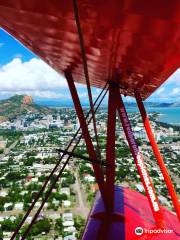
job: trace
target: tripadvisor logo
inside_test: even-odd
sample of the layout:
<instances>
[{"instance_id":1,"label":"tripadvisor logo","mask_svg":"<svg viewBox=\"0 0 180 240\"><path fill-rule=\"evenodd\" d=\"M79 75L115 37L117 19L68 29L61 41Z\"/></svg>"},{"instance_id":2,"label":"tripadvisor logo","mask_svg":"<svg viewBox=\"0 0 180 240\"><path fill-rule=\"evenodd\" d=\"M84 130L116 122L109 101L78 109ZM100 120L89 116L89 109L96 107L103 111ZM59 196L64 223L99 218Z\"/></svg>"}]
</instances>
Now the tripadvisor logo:
<instances>
[{"instance_id":1,"label":"tripadvisor logo","mask_svg":"<svg viewBox=\"0 0 180 240\"><path fill-rule=\"evenodd\" d=\"M136 227L135 230L135 234L138 235L142 235L143 233L143 228L141 227Z\"/></svg>"},{"instance_id":2,"label":"tripadvisor logo","mask_svg":"<svg viewBox=\"0 0 180 240\"><path fill-rule=\"evenodd\" d=\"M165 234L169 234L173 233L173 230L171 229L148 229L144 228L144 229L141 227L136 227L135 230L135 234L138 235L142 235L143 233L146 234L163 234L161 233Z\"/></svg>"}]
</instances>

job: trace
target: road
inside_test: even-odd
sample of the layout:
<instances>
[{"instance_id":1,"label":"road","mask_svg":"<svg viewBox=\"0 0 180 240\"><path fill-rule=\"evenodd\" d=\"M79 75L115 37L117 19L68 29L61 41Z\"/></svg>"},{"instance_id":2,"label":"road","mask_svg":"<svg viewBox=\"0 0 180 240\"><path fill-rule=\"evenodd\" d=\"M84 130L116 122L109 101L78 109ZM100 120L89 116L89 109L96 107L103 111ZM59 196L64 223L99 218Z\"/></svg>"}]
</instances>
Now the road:
<instances>
[{"instance_id":1,"label":"road","mask_svg":"<svg viewBox=\"0 0 180 240\"><path fill-rule=\"evenodd\" d=\"M11 144L8 148L5 148L4 152L1 156L0 154L0 159L1 161L4 157L10 153L11 149L13 149L16 145L18 143L19 139L17 140Z\"/></svg>"},{"instance_id":2,"label":"road","mask_svg":"<svg viewBox=\"0 0 180 240\"><path fill-rule=\"evenodd\" d=\"M80 188L81 184L79 180L79 178L77 172L75 172L75 176L76 180L74 185L73 186L75 191L77 195L78 201L78 206L75 208L74 213L75 211L77 215L78 214L85 218L87 218L87 217L89 213L89 209L86 204L85 194L84 194L82 189Z\"/></svg>"}]
</instances>

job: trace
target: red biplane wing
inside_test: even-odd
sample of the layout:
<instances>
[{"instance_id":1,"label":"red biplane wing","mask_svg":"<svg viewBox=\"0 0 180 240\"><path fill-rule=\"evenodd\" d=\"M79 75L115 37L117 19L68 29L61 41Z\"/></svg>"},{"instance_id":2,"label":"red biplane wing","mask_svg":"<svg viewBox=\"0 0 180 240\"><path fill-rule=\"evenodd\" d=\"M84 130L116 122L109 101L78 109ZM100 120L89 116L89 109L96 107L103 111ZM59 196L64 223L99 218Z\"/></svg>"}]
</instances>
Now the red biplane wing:
<instances>
[{"instance_id":1,"label":"red biplane wing","mask_svg":"<svg viewBox=\"0 0 180 240\"><path fill-rule=\"evenodd\" d=\"M180 59L180 0L174 0L169 1L159 0L153 0L149 1L139 0L78 0L79 14L83 36L91 85L102 88L105 84L105 82L113 78L114 70L117 69L121 76L118 81L125 94L132 96L134 95L133 90L138 88L142 97L146 98L151 94L179 67ZM25 0L0 0L0 26L16 38L56 70L62 74L67 68L72 71L75 81L85 83L80 47L76 24L74 20L73 7L73 1L46 0L42 1L33 0L29 1Z\"/></svg>"}]
</instances>

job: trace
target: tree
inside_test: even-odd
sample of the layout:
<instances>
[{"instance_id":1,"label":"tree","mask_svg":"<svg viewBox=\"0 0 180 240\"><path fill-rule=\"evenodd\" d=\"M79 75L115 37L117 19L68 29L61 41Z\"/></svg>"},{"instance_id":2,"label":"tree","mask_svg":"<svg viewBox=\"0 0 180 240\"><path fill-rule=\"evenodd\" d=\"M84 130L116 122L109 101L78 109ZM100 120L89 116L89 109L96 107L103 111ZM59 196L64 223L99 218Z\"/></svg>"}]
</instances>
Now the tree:
<instances>
[{"instance_id":1,"label":"tree","mask_svg":"<svg viewBox=\"0 0 180 240\"><path fill-rule=\"evenodd\" d=\"M77 235L77 237L79 240L83 232L85 224L85 219L78 215L74 217L74 225L78 232Z\"/></svg>"},{"instance_id":2,"label":"tree","mask_svg":"<svg viewBox=\"0 0 180 240\"><path fill-rule=\"evenodd\" d=\"M0 231L0 240L3 240L3 232L1 228Z\"/></svg>"},{"instance_id":3,"label":"tree","mask_svg":"<svg viewBox=\"0 0 180 240\"><path fill-rule=\"evenodd\" d=\"M4 204L6 203L7 199L8 198L4 197L0 196L0 211L3 212L4 210Z\"/></svg>"},{"instance_id":4,"label":"tree","mask_svg":"<svg viewBox=\"0 0 180 240\"><path fill-rule=\"evenodd\" d=\"M94 174L92 168L88 166L81 164L79 170L80 174L83 175L81 174L87 173L91 175L93 175Z\"/></svg>"},{"instance_id":5,"label":"tree","mask_svg":"<svg viewBox=\"0 0 180 240\"><path fill-rule=\"evenodd\" d=\"M50 231L51 225L50 220L46 218L45 218L41 220L40 220L33 225L29 234L31 236L35 236L42 233L43 232L47 233L46 234ZM22 236L27 228L27 224L22 230L21 234Z\"/></svg>"},{"instance_id":6,"label":"tree","mask_svg":"<svg viewBox=\"0 0 180 240\"><path fill-rule=\"evenodd\" d=\"M142 146L142 141L139 137L138 139L137 137L136 142L138 146Z\"/></svg>"},{"instance_id":7,"label":"tree","mask_svg":"<svg viewBox=\"0 0 180 240\"><path fill-rule=\"evenodd\" d=\"M9 181L13 181L11 182L15 181L18 182L16 181L20 180L24 178L24 176L22 176L20 172L19 172L12 171L8 173L6 177L6 179Z\"/></svg>"},{"instance_id":8,"label":"tree","mask_svg":"<svg viewBox=\"0 0 180 240\"><path fill-rule=\"evenodd\" d=\"M62 218L60 218L56 220L55 225L55 230L58 231L59 234L62 235L63 235L63 227L64 229L63 224Z\"/></svg>"},{"instance_id":9,"label":"tree","mask_svg":"<svg viewBox=\"0 0 180 240\"><path fill-rule=\"evenodd\" d=\"M87 197L87 201L90 203L92 203L93 199L94 201L95 194L91 192L89 192Z\"/></svg>"},{"instance_id":10,"label":"tree","mask_svg":"<svg viewBox=\"0 0 180 240\"><path fill-rule=\"evenodd\" d=\"M15 231L15 230L17 226L20 222L22 218L22 215L19 215L15 220L11 221L10 219L6 219L2 222L1 223L1 230L4 231L10 232Z\"/></svg>"}]
</instances>

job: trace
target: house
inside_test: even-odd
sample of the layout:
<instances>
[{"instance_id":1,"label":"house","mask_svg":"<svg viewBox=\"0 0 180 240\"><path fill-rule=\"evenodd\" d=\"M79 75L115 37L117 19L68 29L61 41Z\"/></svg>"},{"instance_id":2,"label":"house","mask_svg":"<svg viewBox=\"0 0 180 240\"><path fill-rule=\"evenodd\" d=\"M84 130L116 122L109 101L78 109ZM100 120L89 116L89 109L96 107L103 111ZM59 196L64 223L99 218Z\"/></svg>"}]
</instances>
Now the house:
<instances>
[{"instance_id":1,"label":"house","mask_svg":"<svg viewBox=\"0 0 180 240\"><path fill-rule=\"evenodd\" d=\"M77 238L75 236L71 235L64 237L64 240L77 240Z\"/></svg>"},{"instance_id":2,"label":"house","mask_svg":"<svg viewBox=\"0 0 180 240\"><path fill-rule=\"evenodd\" d=\"M159 197L158 195L158 198L161 204L164 205L168 205L169 207L169 204L167 198L163 197L165 196L160 195Z\"/></svg>"},{"instance_id":3,"label":"house","mask_svg":"<svg viewBox=\"0 0 180 240\"><path fill-rule=\"evenodd\" d=\"M27 216L26 223L31 223L32 219L32 217L30 215L28 218Z\"/></svg>"},{"instance_id":4,"label":"house","mask_svg":"<svg viewBox=\"0 0 180 240\"><path fill-rule=\"evenodd\" d=\"M65 188L61 188L61 194L66 194L68 197L70 194L70 188L64 187Z\"/></svg>"},{"instance_id":5,"label":"house","mask_svg":"<svg viewBox=\"0 0 180 240\"><path fill-rule=\"evenodd\" d=\"M74 226L73 214L71 213L63 213L62 216L63 222L63 226L66 227L70 227Z\"/></svg>"},{"instance_id":6,"label":"house","mask_svg":"<svg viewBox=\"0 0 180 240\"><path fill-rule=\"evenodd\" d=\"M71 206L71 202L68 200L63 200L63 206L66 207L70 207Z\"/></svg>"},{"instance_id":7,"label":"house","mask_svg":"<svg viewBox=\"0 0 180 240\"><path fill-rule=\"evenodd\" d=\"M65 227L70 227L74 226L74 221L72 220L70 221L63 221L62 225Z\"/></svg>"},{"instance_id":8,"label":"house","mask_svg":"<svg viewBox=\"0 0 180 240\"><path fill-rule=\"evenodd\" d=\"M0 149L4 149L6 147L7 141L8 140L4 140L0 139Z\"/></svg>"},{"instance_id":9,"label":"house","mask_svg":"<svg viewBox=\"0 0 180 240\"><path fill-rule=\"evenodd\" d=\"M71 233L76 232L77 232L76 228L73 226L69 227L64 228L64 231L67 232Z\"/></svg>"},{"instance_id":10,"label":"house","mask_svg":"<svg viewBox=\"0 0 180 240\"><path fill-rule=\"evenodd\" d=\"M17 210L23 210L23 203L22 202L18 202L20 203L17 203L14 205L14 209Z\"/></svg>"},{"instance_id":11,"label":"house","mask_svg":"<svg viewBox=\"0 0 180 240\"><path fill-rule=\"evenodd\" d=\"M88 182L94 182L95 181L95 177L91 176L92 175L88 175L84 177L84 180Z\"/></svg>"},{"instance_id":12,"label":"house","mask_svg":"<svg viewBox=\"0 0 180 240\"><path fill-rule=\"evenodd\" d=\"M73 214L71 213L63 213L62 215L63 221L72 221L73 219Z\"/></svg>"},{"instance_id":13,"label":"house","mask_svg":"<svg viewBox=\"0 0 180 240\"><path fill-rule=\"evenodd\" d=\"M45 218L44 215L45 214L40 214L39 216L38 214L37 221L42 220Z\"/></svg>"},{"instance_id":14,"label":"house","mask_svg":"<svg viewBox=\"0 0 180 240\"><path fill-rule=\"evenodd\" d=\"M27 181L31 181L32 177L33 176L27 176L26 179Z\"/></svg>"},{"instance_id":15,"label":"house","mask_svg":"<svg viewBox=\"0 0 180 240\"><path fill-rule=\"evenodd\" d=\"M30 180L33 182L38 182L38 177L35 177Z\"/></svg>"},{"instance_id":16,"label":"house","mask_svg":"<svg viewBox=\"0 0 180 240\"><path fill-rule=\"evenodd\" d=\"M135 185L137 190L140 192L144 192L144 188L143 185L139 184L137 184Z\"/></svg>"},{"instance_id":17,"label":"house","mask_svg":"<svg viewBox=\"0 0 180 240\"><path fill-rule=\"evenodd\" d=\"M28 193L28 192L29 191L25 190L21 192L20 195L24 196L24 195Z\"/></svg>"},{"instance_id":18,"label":"house","mask_svg":"<svg viewBox=\"0 0 180 240\"><path fill-rule=\"evenodd\" d=\"M93 191L93 193L99 190L98 184L96 182L95 184L91 184L90 187L92 193Z\"/></svg>"},{"instance_id":19,"label":"house","mask_svg":"<svg viewBox=\"0 0 180 240\"><path fill-rule=\"evenodd\" d=\"M12 236L13 232L8 232L4 231L3 234L4 238L3 236L3 240L10 240L11 236Z\"/></svg>"},{"instance_id":20,"label":"house","mask_svg":"<svg viewBox=\"0 0 180 240\"><path fill-rule=\"evenodd\" d=\"M7 211L9 207L12 207L13 205L13 203L5 203L4 206L5 211Z\"/></svg>"},{"instance_id":21,"label":"house","mask_svg":"<svg viewBox=\"0 0 180 240\"><path fill-rule=\"evenodd\" d=\"M145 131L142 127L138 126L136 126L135 128L134 126L134 130L133 128L134 132L135 138L143 139L147 140L146 132Z\"/></svg>"},{"instance_id":22,"label":"house","mask_svg":"<svg viewBox=\"0 0 180 240\"><path fill-rule=\"evenodd\" d=\"M4 197L8 195L9 194L5 191L3 190L1 191L0 192L0 197Z\"/></svg>"},{"instance_id":23,"label":"house","mask_svg":"<svg viewBox=\"0 0 180 240\"><path fill-rule=\"evenodd\" d=\"M0 222L4 221L5 217L1 216L0 217Z\"/></svg>"},{"instance_id":24,"label":"house","mask_svg":"<svg viewBox=\"0 0 180 240\"><path fill-rule=\"evenodd\" d=\"M35 205L36 208L39 208L41 206L41 202L36 202Z\"/></svg>"},{"instance_id":25,"label":"house","mask_svg":"<svg viewBox=\"0 0 180 240\"><path fill-rule=\"evenodd\" d=\"M11 216L8 218L12 221L16 220L16 216Z\"/></svg>"},{"instance_id":26,"label":"house","mask_svg":"<svg viewBox=\"0 0 180 240\"><path fill-rule=\"evenodd\" d=\"M60 201L55 199L53 199L52 203L57 206L61 205L60 204Z\"/></svg>"}]
</instances>

